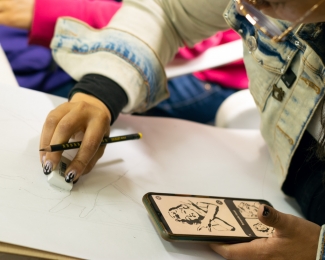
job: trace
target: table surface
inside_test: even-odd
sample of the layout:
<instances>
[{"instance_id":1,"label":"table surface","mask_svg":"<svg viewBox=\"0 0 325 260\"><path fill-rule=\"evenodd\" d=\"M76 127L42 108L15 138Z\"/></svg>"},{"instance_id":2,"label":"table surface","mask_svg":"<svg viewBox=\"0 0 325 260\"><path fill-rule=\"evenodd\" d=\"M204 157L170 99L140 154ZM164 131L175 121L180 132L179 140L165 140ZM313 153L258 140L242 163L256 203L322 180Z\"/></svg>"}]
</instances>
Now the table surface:
<instances>
[{"instance_id":1,"label":"table surface","mask_svg":"<svg viewBox=\"0 0 325 260\"><path fill-rule=\"evenodd\" d=\"M52 259L54 258L64 260L77 259L75 258L69 257L44 251L31 249L11 244L0 242L0 259L9 260L29 260L48 259ZM16 79L5 54L0 43L0 86L19 87L18 83Z\"/></svg>"},{"instance_id":2,"label":"table surface","mask_svg":"<svg viewBox=\"0 0 325 260\"><path fill-rule=\"evenodd\" d=\"M17 80L16 79L12 71L9 63L2 48L0 43L0 84L4 84L10 86L18 86Z\"/></svg>"},{"instance_id":3,"label":"table surface","mask_svg":"<svg viewBox=\"0 0 325 260\"><path fill-rule=\"evenodd\" d=\"M9 246L16 245L73 257L91 259L222 259L214 253L205 245L199 245L170 243L161 239L155 230L141 201L143 195L148 192L158 192L265 199L271 202L278 210L300 216L294 201L284 196L280 189L281 179L275 173L265 144L258 130L237 130L225 129L174 119L121 115L112 129L111 136L138 132L143 132L144 139L109 145L104 155L91 173L83 177L75 186L71 192L65 192L48 185L40 165L38 155L38 144L42 125L46 116L50 110L65 101L65 99L42 93L2 83L0 78L0 86L2 90L0 97L0 117L1 123L0 154L3 169L0 173L0 212L0 251L17 252ZM34 251L20 251L21 254L40 256Z\"/></svg>"}]
</instances>

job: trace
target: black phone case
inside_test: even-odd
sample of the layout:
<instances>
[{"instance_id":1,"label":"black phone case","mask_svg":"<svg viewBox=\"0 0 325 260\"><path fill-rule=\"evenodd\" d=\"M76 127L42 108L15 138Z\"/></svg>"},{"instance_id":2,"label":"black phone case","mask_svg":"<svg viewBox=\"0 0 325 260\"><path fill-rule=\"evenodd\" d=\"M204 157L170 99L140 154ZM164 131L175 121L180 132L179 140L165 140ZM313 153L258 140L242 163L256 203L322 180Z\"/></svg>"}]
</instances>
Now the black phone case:
<instances>
[{"instance_id":1,"label":"black phone case","mask_svg":"<svg viewBox=\"0 0 325 260\"><path fill-rule=\"evenodd\" d=\"M184 242L207 243L212 243L216 242L223 243L233 243L248 242L261 237L241 237L233 236L235 237L223 236L215 236L199 235L177 234L173 234L164 218L160 212L160 211L151 197L151 196L155 195L170 196L185 197L208 198L219 199L240 200L256 202L267 205L273 207L268 201L260 199L233 198L229 197L221 197L198 195L179 194L163 193L149 192L143 196L142 200L149 214L149 216L156 229L159 233L161 237L167 241L172 242Z\"/></svg>"}]
</instances>

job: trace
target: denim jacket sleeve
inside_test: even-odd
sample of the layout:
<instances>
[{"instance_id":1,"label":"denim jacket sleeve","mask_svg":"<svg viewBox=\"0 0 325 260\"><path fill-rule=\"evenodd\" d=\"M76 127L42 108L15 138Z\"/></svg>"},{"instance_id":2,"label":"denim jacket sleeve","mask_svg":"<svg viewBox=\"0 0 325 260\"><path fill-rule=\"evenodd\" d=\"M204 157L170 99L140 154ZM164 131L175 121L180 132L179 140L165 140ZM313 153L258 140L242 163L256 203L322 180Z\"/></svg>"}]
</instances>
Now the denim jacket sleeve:
<instances>
[{"instance_id":1,"label":"denim jacket sleeve","mask_svg":"<svg viewBox=\"0 0 325 260\"><path fill-rule=\"evenodd\" d=\"M185 45L191 46L197 42L209 37L218 31L229 27L223 18L222 14L230 0L140 0L125 0L121 8L113 18L108 26L100 30L93 29L80 21L70 18L61 18L57 21L54 37L51 43L54 58L61 67L76 80L80 80L84 75L92 73L106 76L121 86L128 96L128 104L124 107L123 112L127 113L144 111L155 105L168 96L164 65L173 58L179 47Z\"/></svg>"},{"instance_id":2,"label":"denim jacket sleeve","mask_svg":"<svg viewBox=\"0 0 325 260\"><path fill-rule=\"evenodd\" d=\"M317 256L316 255L316 260L325 260L325 225L323 225L321 229L318 245Z\"/></svg>"}]
</instances>

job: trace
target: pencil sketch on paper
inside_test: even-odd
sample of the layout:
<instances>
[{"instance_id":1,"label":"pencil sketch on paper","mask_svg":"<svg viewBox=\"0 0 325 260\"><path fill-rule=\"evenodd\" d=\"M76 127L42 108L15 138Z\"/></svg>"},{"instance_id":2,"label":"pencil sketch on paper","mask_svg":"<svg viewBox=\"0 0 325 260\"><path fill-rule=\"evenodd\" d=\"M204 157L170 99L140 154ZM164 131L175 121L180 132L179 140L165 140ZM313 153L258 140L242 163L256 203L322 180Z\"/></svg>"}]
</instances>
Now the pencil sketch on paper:
<instances>
[{"instance_id":1,"label":"pencil sketch on paper","mask_svg":"<svg viewBox=\"0 0 325 260\"><path fill-rule=\"evenodd\" d=\"M141 230L149 230L135 211L139 210L143 211L142 207L136 204L132 198L124 194L117 183L127 175L128 171L121 159L116 159L105 164L110 164L110 167L94 169L90 177L86 176L80 179L71 192L48 185L46 176L42 172L37 149L40 134L40 130L36 129L24 118L10 111L1 111L3 107L0 107L0 120L1 124L6 126L6 132L9 138L1 139L0 150L0 155L2 159L2 166L6 171L0 171L0 198L11 198L0 200L0 207L12 207L24 210L31 210L45 213L65 218L74 218L79 220L107 224L119 225L126 228L133 228ZM22 151L21 147L14 147L10 142L15 139L17 144L25 146L22 153L17 155L17 150ZM21 131L25 131L22 135L17 134ZM130 215L135 216L130 219ZM26 141L26 137L30 139ZM38 122L39 125L43 122Z\"/></svg>"}]
</instances>

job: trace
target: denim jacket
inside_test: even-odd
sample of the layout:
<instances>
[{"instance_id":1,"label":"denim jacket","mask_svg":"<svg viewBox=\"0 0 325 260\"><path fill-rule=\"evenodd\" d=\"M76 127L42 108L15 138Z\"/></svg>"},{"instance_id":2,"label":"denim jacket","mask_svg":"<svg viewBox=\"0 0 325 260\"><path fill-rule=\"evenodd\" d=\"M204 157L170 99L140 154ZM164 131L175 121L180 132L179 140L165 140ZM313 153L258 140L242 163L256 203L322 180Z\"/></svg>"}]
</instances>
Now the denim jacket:
<instances>
[{"instance_id":1,"label":"denim jacket","mask_svg":"<svg viewBox=\"0 0 325 260\"><path fill-rule=\"evenodd\" d=\"M250 83L249 87L261 116L261 132L268 145L272 157L278 172L285 178L292 156L318 105L324 96L325 70L322 58L325 59L325 50L323 43L325 36L324 25L316 24L304 25L297 29L295 34L291 33L284 42L275 43L261 32L256 30L245 18L237 13L236 8L232 4L224 14L226 21L242 36L244 43L244 60ZM282 21L272 20L282 29L287 28L287 24Z\"/></svg>"},{"instance_id":2,"label":"denim jacket","mask_svg":"<svg viewBox=\"0 0 325 260\"><path fill-rule=\"evenodd\" d=\"M68 72L76 81L86 74L93 73L101 74L110 78L116 82L125 90L129 101L123 112L143 111L153 106L169 95L166 86L166 78L163 67L174 55L180 46L185 44L189 46L222 30L231 27L241 35L244 45L244 61L250 81L250 89L261 116L261 132L267 144L277 172L285 179L291 160L301 138L324 95L325 71L323 61L325 57L325 32L323 24L312 24L300 26L295 32L290 34L284 42L274 43L266 36L257 30L242 16L237 13L233 0L200 0L200 9L197 0L125 0L121 9L105 29L95 30L80 22L69 18L59 18L51 45L54 57L60 66ZM322 231L318 251L318 259L325 259L323 237ZM288 24L282 21L273 20L281 28L286 28Z\"/></svg>"}]
</instances>

